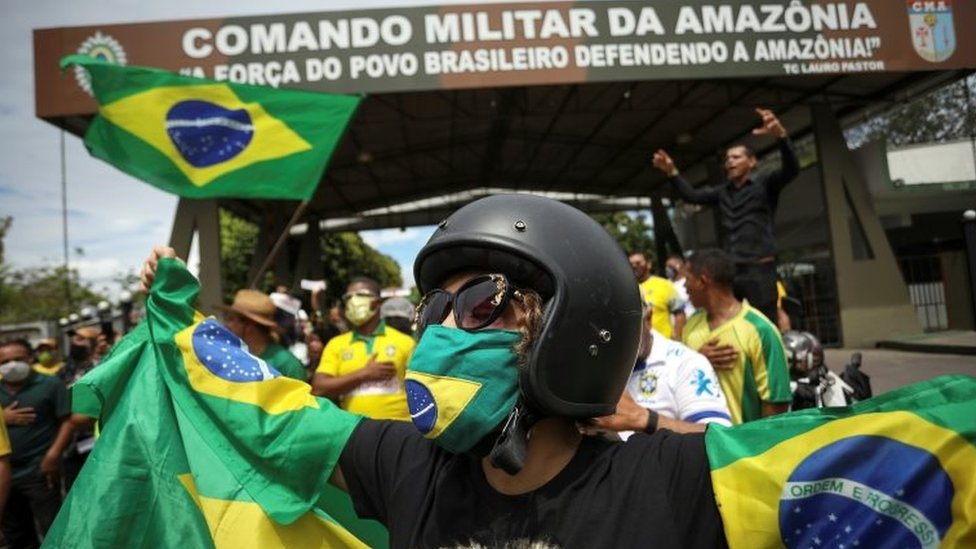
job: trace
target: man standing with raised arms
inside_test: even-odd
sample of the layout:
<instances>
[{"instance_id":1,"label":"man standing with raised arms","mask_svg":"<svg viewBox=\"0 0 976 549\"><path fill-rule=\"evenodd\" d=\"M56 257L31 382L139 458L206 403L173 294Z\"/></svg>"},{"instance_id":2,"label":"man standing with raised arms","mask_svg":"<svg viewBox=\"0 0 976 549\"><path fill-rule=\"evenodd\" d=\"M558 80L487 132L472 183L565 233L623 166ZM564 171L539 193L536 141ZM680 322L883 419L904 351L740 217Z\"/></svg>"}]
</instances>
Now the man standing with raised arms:
<instances>
[{"instance_id":1,"label":"man standing with raised arms","mask_svg":"<svg viewBox=\"0 0 976 549\"><path fill-rule=\"evenodd\" d=\"M664 150L658 150L653 157L653 166L666 174L680 198L688 203L717 205L719 209L720 236L722 248L731 255L736 265L734 292L739 299L744 299L774 322L777 318L775 243L773 232L774 219L780 192L799 173L799 166L793 146L784 127L771 110L757 107L756 111L762 119L762 125L753 130L753 135L771 135L777 138L782 162L781 169L761 175L755 173L758 161L753 150L744 144L736 144L727 149L725 157L726 182L695 189L682 177L673 160Z\"/></svg>"}]
</instances>

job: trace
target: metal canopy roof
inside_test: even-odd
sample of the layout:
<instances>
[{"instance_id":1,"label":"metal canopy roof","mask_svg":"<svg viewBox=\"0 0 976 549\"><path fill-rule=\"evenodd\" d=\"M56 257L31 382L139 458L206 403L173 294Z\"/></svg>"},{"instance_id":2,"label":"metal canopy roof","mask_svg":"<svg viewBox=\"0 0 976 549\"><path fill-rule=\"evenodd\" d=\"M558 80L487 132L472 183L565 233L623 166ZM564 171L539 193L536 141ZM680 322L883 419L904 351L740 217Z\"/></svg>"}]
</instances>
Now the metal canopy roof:
<instances>
[{"instance_id":1,"label":"metal canopy roof","mask_svg":"<svg viewBox=\"0 0 976 549\"><path fill-rule=\"evenodd\" d=\"M761 151L774 143L768 136L754 139L749 135L759 120L753 109L758 106L774 109L794 136L803 136L811 127L806 104L826 103L843 119L886 108L919 92L965 75L972 71L940 71L700 80L591 83L574 85L528 86L379 94L366 97L302 220L323 220L325 229L369 229L434 224L460 205L487 193L507 191L547 192L589 211L631 209L648 206L651 193L667 193L664 177L649 165L653 150L665 148L692 181L707 179L707 165L715 163L726 146L743 139ZM262 200L224 200L221 205L257 221L265 211L283 209L285 204ZM80 136L88 126L88 117L70 117L50 120Z\"/></svg>"}]
</instances>

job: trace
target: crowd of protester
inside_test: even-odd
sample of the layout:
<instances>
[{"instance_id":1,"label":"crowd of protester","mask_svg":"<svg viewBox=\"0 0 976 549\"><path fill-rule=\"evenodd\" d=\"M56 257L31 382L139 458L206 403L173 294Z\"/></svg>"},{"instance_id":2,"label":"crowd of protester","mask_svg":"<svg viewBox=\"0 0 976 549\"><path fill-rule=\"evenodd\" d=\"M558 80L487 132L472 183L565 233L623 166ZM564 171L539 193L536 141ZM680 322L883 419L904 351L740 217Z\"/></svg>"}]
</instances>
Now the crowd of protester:
<instances>
[{"instance_id":1,"label":"crowd of protester","mask_svg":"<svg viewBox=\"0 0 976 549\"><path fill-rule=\"evenodd\" d=\"M302 299L280 285L271 294L249 289L239 290L230 304L215 304L226 326L245 343L250 351L283 375L313 384L313 392L331 399L340 406L369 415L410 421L403 392L403 378L414 344L411 331L414 304L402 297L382 298L379 285L371 279L358 276L340 302L320 314L318 290ZM68 352L63 354L57 338L44 338L32 343L26 339L0 340L0 403L4 411L0 425L0 549L38 547L95 443L94 420L70 412L70 386L100 363L121 335L105 326L78 326L63 333ZM345 375L345 389L322 391L319 386L337 378L342 383Z\"/></svg>"},{"instance_id":2,"label":"crowd of protester","mask_svg":"<svg viewBox=\"0 0 976 549\"><path fill-rule=\"evenodd\" d=\"M777 326L790 327L770 288L771 228L754 224L746 239L755 246L742 247L733 233L724 250L708 249L666 258L664 276L655 275L653 256L641 250L629 252L629 261L645 308L637 358L615 414L578 423L579 431L626 439L635 431L702 432L709 423L732 425L786 411L790 400L788 366ZM246 344L250 352L285 376L308 382L313 394L330 399L343 409L375 419L411 422L405 387L407 367L415 348L415 303L401 297L386 298L376 280L360 276L350 280L340 301L330 307L320 303L320 289L299 297L282 285L269 294L251 289L238 290L230 304L217 304L227 328ZM86 326L65 333L69 351L63 356L57 339L0 342L0 403L4 409L0 433L0 507L3 543L16 548L38 546L95 443L94 419L70 413L69 390L75 382L98 365L120 334ZM748 148L730 147L727 164L729 181L715 190L690 190L665 152L656 153L653 165L668 174L685 200L724 205L731 200L750 200L757 208L744 214L726 212L720 215L747 215L771 225L770 211L776 208L772 190L758 198L738 194L736 182L748 181L756 160ZM791 148L784 129L769 111L759 110L765 132L779 137L787 168L759 180L759 186L777 191L792 178Z\"/></svg>"}]
</instances>

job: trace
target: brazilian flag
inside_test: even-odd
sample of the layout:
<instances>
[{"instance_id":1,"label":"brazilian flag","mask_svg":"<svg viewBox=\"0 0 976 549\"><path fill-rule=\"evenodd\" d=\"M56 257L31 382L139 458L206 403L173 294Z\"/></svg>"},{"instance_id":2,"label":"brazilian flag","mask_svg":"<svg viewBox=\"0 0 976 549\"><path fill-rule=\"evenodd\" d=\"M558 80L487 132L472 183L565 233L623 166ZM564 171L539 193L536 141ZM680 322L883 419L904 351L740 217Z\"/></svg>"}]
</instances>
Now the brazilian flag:
<instances>
[{"instance_id":1,"label":"brazilian flag","mask_svg":"<svg viewBox=\"0 0 976 549\"><path fill-rule=\"evenodd\" d=\"M356 519L349 497L328 483L344 445L361 418L338 409L328 401L311 396L309 385L283 376L265 362L249 354L243 343L211 318L205 319L192 309L199 285L178 259L160 260L156 282L147 302L147 319L118 344L106 360L72 387L73 410L99 419L102 433L45 540L45 548L254 548L387 547L389 535L379 523Z\"/></svg>"},{"instance_id":2,"label":"brazilian flag","mask_svg":"<svg viewBox=\"0 0 976 549\"><path fill-rule=\"evenodd\" d=\"M976 379L964 376L946 376L915 384L845 408L828 408L787 414L730 428L710 427L705 437L713 485L730 547L805 548L976 547Z\"/></svg>"},{"instance_id":3,"label":"brazilian flag","mask_svg":"<svg viewBox=\"0 0 976 549\"><path fill-rule=\"evenodd\" d=\"M84 138L90 153L141 180L169 192L189 198L233 197L307 200L312 196L325 168L358 105L359 97L240 85L180 76L166 71L143 67L121 66L87 56L73 55L62 58L60 66L79 65L89 72L99 111Z\"/></svg>"}]
</instances>

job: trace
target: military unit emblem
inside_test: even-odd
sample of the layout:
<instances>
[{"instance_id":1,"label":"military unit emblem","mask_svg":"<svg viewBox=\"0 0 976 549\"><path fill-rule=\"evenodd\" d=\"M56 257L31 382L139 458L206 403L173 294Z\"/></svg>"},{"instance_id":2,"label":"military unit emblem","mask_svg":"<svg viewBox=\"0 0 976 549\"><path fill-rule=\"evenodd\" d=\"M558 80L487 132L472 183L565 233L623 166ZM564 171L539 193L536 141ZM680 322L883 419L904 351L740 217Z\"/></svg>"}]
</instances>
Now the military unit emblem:
<instances>
[{"instance_id":1,"label":"military unit emblem","mask_svg":"<svg viewBox=\"0 0 976 549\"><path fill-rule=\"evenodd\" d=\"M907 6L913 46L918 55L927 61L935 63L941 62L951 57L955 50L956 42L952 9L952 0L909 0Z\"/></svg>"},{"instance_id":2,"label":"military unit emblem","mask_svg":"<svg viewBox=\"0 0 976 549\"><path fill-rule=\"evenodd\" d=\"M77 54L85 55L111 63L123 66L127 64L127 55L121 44L111 36L98 31L87 39L78 47ZM80 66L76 65L74 69L76 79L79 86L89 95L93 95L90 77L86 69Z\"/></svg>"}]
</instances>

